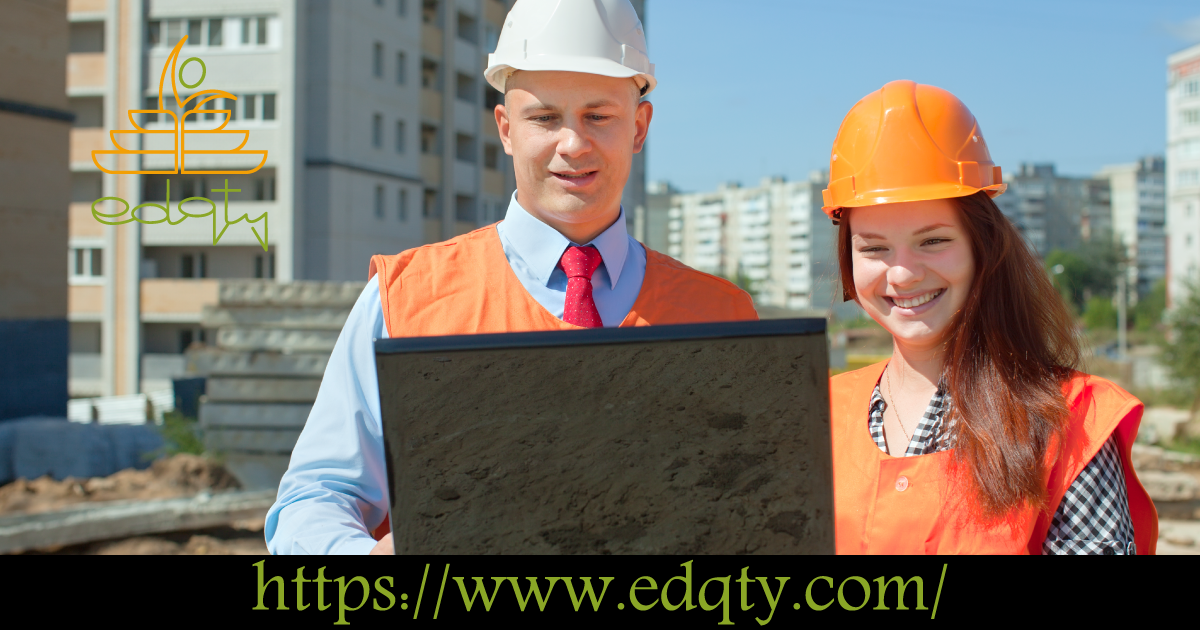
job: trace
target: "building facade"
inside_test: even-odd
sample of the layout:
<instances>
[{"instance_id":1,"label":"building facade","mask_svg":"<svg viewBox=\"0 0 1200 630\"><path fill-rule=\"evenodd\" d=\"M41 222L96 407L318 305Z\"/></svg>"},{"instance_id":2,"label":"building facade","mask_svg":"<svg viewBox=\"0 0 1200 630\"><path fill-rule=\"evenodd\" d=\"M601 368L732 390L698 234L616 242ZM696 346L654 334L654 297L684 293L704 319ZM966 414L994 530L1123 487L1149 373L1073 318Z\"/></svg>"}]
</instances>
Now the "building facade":
<instances>
[{"instance_id":1,"label":"building facade","mask_svg":"<svg viewBox=\"0 0 1200 630\"><path fill-rule=\"evenodd\" d=\"M203 308L216 304L220 279L365 280L369 257L446 239L502 218L515 185L511 161L500 144L492 110L502 97L481 78L487 53L493 50L512 0L71 0L68 5L70 51L66 62L68 107L77 115L70 133L70 185L68 262L72 395L124 394L162 387L183 371L183 349L211 334L199 325ZM214 100L208 108L233 112L225 129L249 131L245 150L267 150L266 163L255 173L243 175L115 175L102 172L92 161L92 150L112 149L108 130L133 130L127 110L157 108L160 75L171 51L186 36L178 62L197 56L204 63L176 69L195 91L217 89L236 97ZM221 200L227 193L229 218L268 216L269 234L258 224L232 223L214 246L212 222L195 217L178 224L104 226L92 216L93 202L102 197L119 197L131 207L147 202L176 204L193 195ZM102 159L109 170L158 169L160 157L131 154ZM189 116L189 129L216 129L224 113ZM170 128L166 116L137 114L144 129ZM195 158L197 164L229 168L217 158ZM121 212L116 201L96 205L104 213ZM163 102L174 102L168 86ZM194 90L180 86L182 99Z\"/></svg>"},{"instance_id":2,"label":"building facade","mask_svg":"<svg viewBox=\"0 0 1200 630\"><path fill-rule=\"evenodd\" d=\"M6 3L0 25L5 63L0 64L0 192L0 282L0 421L29 415L66 416L68 371L67 266L63 251L67 245L66 211L70 184L67 162L72 118L65 92L68 48L67 5L65 0Z\"/></svg>"},{"instance_id":3,"label":"building facade","mask_svg":"<svg viewBox=\"0 0 1200 630\"><path fill-rule=\"evenodd\" d=\"M1166 161L1168 245L1168 305L1172 306L1185 297L1184 279L1190 278L1200 279L1200 236L1200 44L1171 55L1168 60L1167 115L1167 150Z\"/></svg>"},{"instance_id":4,"label":"building facade","mask_svg":"<svg viewBox=\"0 0 1200 630\"><path fill-rule=\"evenodd\" d=\"M994 199L997 205L1017 226L1028 244L1041 257L1056 249L1072 250L1082 241L1088 241L1094 238L1109 238L1112 230L1109 183L1106 179L1067 177L1057 174L1053 163L1021 163L1015 171L1004 173L1004 179L1008 186L1007 192Z\"/></svg>"},{"instance_id":5,"label":"building facade","mask_svg":"<svg viewBox=\"0 0 1200 630\"><path fill-rule=\"evenodd\" d=\"M1147 295L1158 281L1167 275L1166 198L1165 165L1162 156L1145 157L1134 163L1104 167L1095 178L1108 180L1111 200L1113 237L1125 249L1131 302Z\"/></svg>"},{"instance_id":6,"label":"building facade","mask_svg":"<svg viewBox=\"0 0 1200 630\"><path fill-rule=\"evenodd\" d=\"M749 291L759 305L796 309L828 309L832 303L832 283L836 275L834 228L821 210L821 193L828 177L822 172L814 172L807 181L788 182L783 178L765 178L758 187L745 188L735 183L721 185L713 192L670 195L667 225L667 254L696 269L730 279ZM663 190L664 185L656 184L655 191Z\"/></svg>"}]
</instances>

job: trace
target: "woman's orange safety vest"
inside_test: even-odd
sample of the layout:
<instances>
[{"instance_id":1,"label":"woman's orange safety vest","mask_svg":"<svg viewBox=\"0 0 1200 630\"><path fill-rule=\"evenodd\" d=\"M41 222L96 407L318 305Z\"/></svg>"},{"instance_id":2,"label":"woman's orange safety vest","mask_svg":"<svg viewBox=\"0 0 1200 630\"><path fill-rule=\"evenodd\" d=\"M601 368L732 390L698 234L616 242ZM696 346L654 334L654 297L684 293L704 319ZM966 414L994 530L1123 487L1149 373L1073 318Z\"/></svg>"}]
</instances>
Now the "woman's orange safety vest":
<instances>
[{"instance_id":1,"label":"woman's orange safety vest","mask_svg":"<svg viewBox=\"0 0 1200 630\"><path fill-rule=\"evenodd\" d=\"M878 449L868 430L868 410L872 394L887 361L831 378L831 395L836 547L838 554L1040 554L1053 516L1067 489L1110 436L1115 434L1125 474L1126 487L1138 554L1154 554L1158 535L1158 520L1154 505L1135 474L1130 455L1144 408L1141 402L1106 379L1079 373L1063 386L1070 414L1070 424L1063 436L1062 456L1051 464L1047 480L1049 500L1045 509L1029 508L1015 511L1001 523L985 527L971 520L971 499L951 488L948 466L952 451L909 457L892 457Z\"/></svg>"},{"instance_id":2,"label":"woman's orange safety vest","mask_svg":"<svg viewBox=\"0 0 1200 630\"><path fill-rule=\"evenodd\" d=\"M371 258L369 275L378 277L383 312L389 337L430 336L581 329L552 315L527 292L515 275L506 258L494 224L443 242L420 247L389 256L377 255ZM647 262L641 290L620 327L750 320L759 319L749 295L730 282L689 268L676 260L646 248ZM390 530L387 519L374 533L377 540Z\"/></svg>"}]
</instances>

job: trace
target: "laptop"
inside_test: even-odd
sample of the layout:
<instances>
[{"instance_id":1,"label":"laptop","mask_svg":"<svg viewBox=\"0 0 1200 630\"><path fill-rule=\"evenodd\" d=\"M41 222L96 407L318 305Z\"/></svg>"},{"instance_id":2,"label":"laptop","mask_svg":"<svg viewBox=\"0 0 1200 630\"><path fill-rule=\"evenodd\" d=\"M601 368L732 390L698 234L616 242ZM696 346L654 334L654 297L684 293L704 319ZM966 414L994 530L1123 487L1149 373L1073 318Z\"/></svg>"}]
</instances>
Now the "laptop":
<instances>
[{"instance_id":1,"label":"laptop","mask_svg":"<svg viewBox=\"0 0 1200 630\"><path fill-rule=\"evenodd\" d=\"M834 551L828 360L824 318L376 340L375 344L394 543L397 554L828 554Z\"/></svg>"}]
</instances>

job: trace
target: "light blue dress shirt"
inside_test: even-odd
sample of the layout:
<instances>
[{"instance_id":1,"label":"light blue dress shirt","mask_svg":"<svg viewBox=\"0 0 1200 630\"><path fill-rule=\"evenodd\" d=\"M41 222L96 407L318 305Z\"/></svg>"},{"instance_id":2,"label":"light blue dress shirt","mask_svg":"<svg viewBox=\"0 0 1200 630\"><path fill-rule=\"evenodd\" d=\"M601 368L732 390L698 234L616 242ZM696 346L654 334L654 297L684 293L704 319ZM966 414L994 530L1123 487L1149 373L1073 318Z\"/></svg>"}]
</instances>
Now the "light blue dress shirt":
<instances>
[{"instance_id":1,"label":"light blue dress shirt","mask_svg":"<svg viewBox=\"0 0 1200 630\"><path fill-rule=\"evenodd\" d=\"M265 534L268 548L272 554L366 554L376 545L370 531L379 526L388 513L386 475L373 340L388 337L377 282L373 277L354 305L331 354L312 411L292 453L290 465L279 486L277 498L266 519ZM504 221L496 227L509 265L526 290L550 313L561 318L564 308L567 279L558 262L570 241L523 209L513 195ZM616 327L626 317L640 291L646 268L646 252L642 245L627 234L623 209L616 223L591 242L600 252L604 261L593 276L593 297L605 327Z\"/></svg>"}]
</instances>

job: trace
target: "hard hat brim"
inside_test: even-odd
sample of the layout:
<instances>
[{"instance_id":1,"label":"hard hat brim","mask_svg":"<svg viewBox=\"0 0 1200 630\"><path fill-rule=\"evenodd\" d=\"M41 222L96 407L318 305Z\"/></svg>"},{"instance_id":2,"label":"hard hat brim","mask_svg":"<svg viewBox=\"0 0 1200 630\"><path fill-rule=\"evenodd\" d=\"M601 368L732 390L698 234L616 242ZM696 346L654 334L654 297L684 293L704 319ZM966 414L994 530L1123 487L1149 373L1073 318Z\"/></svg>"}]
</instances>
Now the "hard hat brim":
<instances>
[{"instance_id":1,"label":"hard hat brim","mask_svg":"<svg viewBox=\"0 0 1200 630\"><path fill-rule=\"evenodd\" d=\"M1001 183L979 188L955 184L938 183L923 186L909 187L893 190L875 191L857 196L839 204L822 206L823 213L834 219L834 212L839 209L871 206L884 204L964 197L983 191L993 198L1005 192L1008 184Z\"/></svg>"},{"instance_id":2,"label":"hard hat brim","mask_svg":"<svg viewBox=\"0 0 1200 630\"><path fill-rule=\"evenodd\" d=\"M515 64L497 64L489 66L485 71L485 77L489 84L504 94L507 79L513 71L557 71L576 72L618 78L628 78L641 77L645 79L648 85L642 96L648 95L656 86L656 81L653 75L647 74L610 60L587 57L577 57L549 56L545 58L532 57Z\"/></svg>"}]
</instances>

